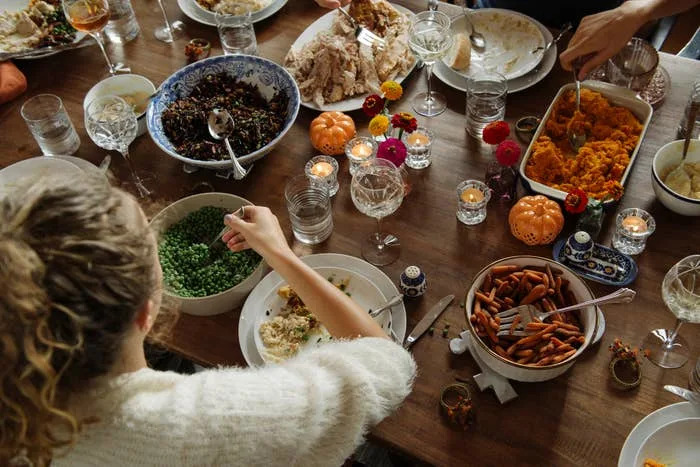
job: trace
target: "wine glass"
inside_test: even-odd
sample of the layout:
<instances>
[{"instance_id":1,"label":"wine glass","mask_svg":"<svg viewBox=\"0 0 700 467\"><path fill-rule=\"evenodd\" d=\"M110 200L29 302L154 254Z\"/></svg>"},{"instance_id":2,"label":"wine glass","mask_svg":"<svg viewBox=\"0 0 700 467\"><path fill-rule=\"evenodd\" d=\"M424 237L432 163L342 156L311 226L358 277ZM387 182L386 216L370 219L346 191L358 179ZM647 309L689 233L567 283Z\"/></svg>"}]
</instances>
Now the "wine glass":
<instances>
[{"instance_id":1,"label":"wine glass","mask_svg":"<svg viewBox=\"0 0 700 467\"><path fill-rule=\"evenodd\" d=\"M153 177L145 175L139 176L134 169L129 153L128 147L135 140L138 125L136 116L132 107L125 102L121 97L109 95L108 96L98 97L89 103L85 112L85 126L90 137L96 145L107 150L116 150L120 152L127 162L138 196L142 198L149 196L151 192L144 183L144 179Z\"/></svg>"},{"instance_id":2,"label":"wine glass","mask_svg":"<svg viewBox=\"0 0 700 467\"><path fill-rule=\"evenodd\" d=\"M395 212L401 204L404 194L404 184L400 172L393 163L385 159L374 159L361 164L352 179L351 188L351 197L358 210L364 214L377 219L377 232L369 236L362 244L362 256L370 263L379 266L390 264L397 259L400 253L398 239L395 235L381 233L381 219Z\"/></svg>"},{"instance_id":3,"label":"wine glass","mask_svg":"<svg viewBox=\"0 0 700 467\"><path fill-rule=\"evenodd\" d=\"M409 46L413 52L425 65L427 76L427 92L417 94L412 103L413 108L418 114L429 117L438 115L445 111L447 105L445 96L432 90L431 86L432 70L435 62L446 54L451 47L453 42L452 33L450 27L450 18L444 13L437 11L425 11L417 14L412 18L409 30Z\"/></svg>"},{"instance_id":4,"label":"wine glass","mask_svg":"<svg viewBox=\"0 0 700 467\"><path fill-rule=\"evenodd\" d=\"M130 73L131 70L122 63L113 64L105 48L102 32L110 18L110 12L108 0L63 0L62 4L65 16L69 23L77 30L86 32L92 36L99 46L107 63L110 75L114 75L119 72Z\"/></svg>"},{"instance_id":5,"label":"wine glass","mask_svg":"<svg viewBox=\"0 0 700 467\"><path fill-rule=\"evenodd\" d=\"M178 20L171 23L169 22L165 8L162 0L158 0L158 4L162 12L165 23L165 25L158 27L154 30L154 36L162 42L171 43L176 39L180 38L184 33L185 27L184 23Z\"/></svg>"},{"instance_id":6,"label":"wine glass","mask_svg":"<svg viewBox=\"0 0 700 467\"><path fill-rule=\"evenodd\" d=\"M682 337L678 335L679 329L683 323L700 323L700 255L691 255L681 260L668 271L662 283L662 297L667 307L677 318L674 330L662 329L657 329L650 332L646 337L641 348L649 350L648 359L661 368L678 368L685 364L689 356L689 349L687 341Z\"/></svg>"}]
</instances>

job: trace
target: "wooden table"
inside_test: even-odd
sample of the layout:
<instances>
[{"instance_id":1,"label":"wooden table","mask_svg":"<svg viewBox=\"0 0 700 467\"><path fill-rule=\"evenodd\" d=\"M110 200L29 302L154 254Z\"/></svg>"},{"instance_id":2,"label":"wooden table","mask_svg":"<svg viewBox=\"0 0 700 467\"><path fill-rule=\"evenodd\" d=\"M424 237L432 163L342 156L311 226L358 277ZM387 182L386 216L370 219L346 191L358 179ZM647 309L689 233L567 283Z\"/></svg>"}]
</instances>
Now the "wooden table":
<instances>
[{"instance_id":1,"label":"wooden table","mask_svg":"<svg viewBox=\"0 0 700 467\"><path fill-rule=\"evenodd\" d=\"M700 74L700 63L663 54L661 64L668 70L674 83L665 102L655 113L619 208L642 207L654 215L658 228L637 260L640 272L634 286L639 293L635 303L607 308L607 332L601 343L591 348L568 373L552 381L535 384L513 383L520 397L502 407L490 392L476 394L477 426L466 432L452 430L441 420L438 405L439 389L459 377L468 378L479 371L470 355L453 356L440 332L422 338L412 349L420 370L413 391L399 411L372 430L372 438L426 463L441 465L614 465L626 436L643 415L679 400L662 390L663 384L687 385L690 363L678 370L662 370L649 363L644 365L644 381L638 390L627 393L610 389L607 368L610 357L607 347L616 336L638 345L650 329L673 326L674 319L661 300L660 285L665 272L681 258L698 251L700 218L687 218L673 214L656 201L650 185L650 164L656 149L673 138L693 80ZM482 178L491 153L464 132L464 95L435 80L435 88L447 95L451 106L443 115L419 121L437 133L432 167L412 174L413 190L397 213L386 219L385 227L401 237L401 258L383 270L396 281L404 267L416 263L426 272L430 285L424 298L407 302L409 329L426 313L429 307L446 294L463 295L475 273L485 265L502 257L520 254L551 256L551 247L527 247L509 234L506 222L508 207L492 202L485 223L469 228L456 221L455 186L466 178ZM145 208L153 214L156 208L188 194L198 182L207 181L218 190L238 194L260 205L268 205L279 217L290 240L291 231L282 195L287 176L302 172L304 164L315 153L308 140L308 125L318 113L302 108L296 123L273 154L256 163L251 175L241 182L223 180L206 171L186 176L180 163L159 151L147 135L131 145L136 166L158 173L158 200ZM0 107L0 167L41 153L20 116L20 106L27 96L50 92L61 96L83 142L77 155L98 164L105 154L91 142L84 129L82 103L85 93L106 74L103 59L95 46L39 60L17 62L29 80L29 91L20 99ZM182 51L187 38L204 37L215 43L214 54L221 54L215 29L191 21L178 11L175 0L168 1L171 19L181 18L187 25L187 37L169 46L154 39L151 31L162 21L155 0L133 1L142 30L137 40L113 49L113 57L127 61L135 73L146 75L157 84L186 63ZM172 338L172 349L204 365L245 365L237 340L238 309L222 315L206 318L183 316ZM297 254L333 252L359 256L361 239L374 229L373 220L359 213L350 200L347 161L341 158L341 189L333 201L335 230L328 242L313 248L294 244ZM256 25L260 55L281 63L292 41L323 12L310 0L292 0L276 16ZM571 79L557 64L548 77L530 89L508 96L507 116L510 121L527 114L542 114L560 86ZM451 323L450 338L466 325L458 299L435 324L438 330ZM416 72L405 84L407 94L391 111L410 110L410 98L426 87L422 73ZM685 325L680 332L692 345L692 363L698 358L699 326ZM615 214L608 214L599 241L610 245ZM121 180L129 177L123 160L115 154L112 169ZM398 1L417 11L425 7L425 1ZM368 118L355 111L357 125L363 132ZM611 292L611 288L592 283L596 294Z\"/></svg>"}]
</instances>

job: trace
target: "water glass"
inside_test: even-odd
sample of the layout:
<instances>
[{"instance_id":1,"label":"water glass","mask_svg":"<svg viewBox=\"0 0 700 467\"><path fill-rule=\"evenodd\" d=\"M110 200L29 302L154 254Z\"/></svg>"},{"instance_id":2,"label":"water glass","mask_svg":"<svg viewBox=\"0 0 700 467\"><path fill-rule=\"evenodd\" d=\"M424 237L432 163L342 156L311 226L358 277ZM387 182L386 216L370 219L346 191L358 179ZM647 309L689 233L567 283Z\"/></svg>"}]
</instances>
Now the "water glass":
<instances>
[{"instance_id":1,"label":"water glass","mask_svg":"<svg viewBox=\"0 0 700 467\"><path fill-rule=\"evenodd\" d=\"M497 72L487 71L478 71L467 77L466 94L466 129L470 135L481 140L484 127L491 122L504 119L507 93L507 81L505 77Z\"/></svg>"},{"instance_id":2,"label":"water glass","mask_svg":"<svg viewBox=\"0 0 700 467\"><path fill-rule=\"evenodd\" d=\"M332 234L333 226L330 198L327 187L311 180L304 174L292 177L285 186L285 198L294 236L301 243L313 245L323 242Z\"/></svg>"},{"instance_id":3,"label":"water glass","mask_svg":"<svg viewBox=\"0 0 700 467\"><path fill-rule=\"evenodd\" d=\"M103 32L110 42L122 44L132 40L140 33L140 27L137 20L130 0L109 0L110 18Z\"/></svg>"},{"instance_id":4,"label":"water glass","mask_svg":"<svg viewBox=\"0 0 700 467\"><path fill-rule=\"evenodd\" d=\"M691 371L689 381L689 388L694 391L700 392L700 357Z\"/></svg>"},{"instance_id":5,"label":"water glass","mask_svg":"<svg viewBox=\"0 0 700 467\"><path fill-rule=\"evenodd\" d=\"M615 230L612 241L613 247L622 253L629 255L635 255L639 254L644 250L647 239L655 230L655 220L649 213L641 209L635 208L630 208L622 211L617 215Z\"/></svg>"},{"instance_id":6,"label":"water glass","mask_svg":"<svg viewBox=\"0 0 700 467\"><path fill-rule=\"evenodd\" d=\"M80 140L60 98L50 94L41 94L28 99L21 108L21 114L43 153L48 156L65 155L70 155L76 152L80 145Z\"/></svg>"},{"instance_id":7,"label":"water glass","mask_svg":"<svg viewBox=\"0 0 700 467\"><path fill-rule=\"evenodd\" d=\"M692 103L700 104L700 80L696 80L693 85L684 114L679 124L677 132L677 139L685 139L687 129L686 129L691 110ZM696 139L700 138L700 112L697 112L695 116L695 122L692 131L691 138Z\"/></svg>"},{"instance_id":8,"label":"water glass","mask_svg":"<svg viewBox=\"0 0 700 467\"><path fill-rule=\"evenodd\" d=\"M608 60L607 65L607 76L611 84L626 87L638 92L643 90L650 82L654 74L659 63L659 55L655 48L645 40L634 37L615 56Z\"/></svg>"},{"instance_id":9,"label":"water glass","mask_svg":"<svg viewBox=\"0 0 700 467\"><path fill-rule=\"evenodd\" d=\"M335 195L339 189L339 185L337 177L339 168L337 161L332 157L324 155L320 155L314 157L308 161L305 167L305 173L309 179L318 184L325 185L330 197Z\"/></svg>"},{"instance_id":10,"label":"water glass","mask_svg":"<svg viewBox=\"0 0 700 467\"><path fill-rule=\"evenodd\" d=\"M234 15L224 14L217 12L215 16L218 31L223 50L226 55L233 54L238 54L257 55L257 45L255 33L252 22L250 9L247 9L247 13L240 15Z\"/></svg>"},{"instance_id":11,"label":"water glass","mask_svg":"<svg viewBox=\"0 0 700 467\"><path fill-rule=\"evenodd\" d=\"M432 146L434 139L434 133L429 129L422 127L418 127L414 132L410 133L405 132L402 136L402 141L406 147L407 151L407 155L404 164L413 169L421 169L426 168L431 165Z\"/></svg>"},{"instance_id":12,"label":"water glass","mask_svg":"<svg viewBox=\"0 0 700 467\"><path fill-rule=\"evenodd\" d=\"M345 147L345 153L350 163L349 170L351 175L355 175L360 165L365 162L374 159L376 156L378 145L377 141L373 138L367 137L355 137L348 142Z\"/></svg>"},{"instance_id":13,"label":"water glass","mask_svg":"<svg viewBox=\"0 0 700 467\"><path fill-rule=\"evenodd\" d=\"M482 182L475 180L466 180L458 185L456 192L457 194L458 205L457 218L463 223L467 225L475 225L484 221L487 216L487 204L491 196L491 190Z\"/></svg>"}]
</instances>

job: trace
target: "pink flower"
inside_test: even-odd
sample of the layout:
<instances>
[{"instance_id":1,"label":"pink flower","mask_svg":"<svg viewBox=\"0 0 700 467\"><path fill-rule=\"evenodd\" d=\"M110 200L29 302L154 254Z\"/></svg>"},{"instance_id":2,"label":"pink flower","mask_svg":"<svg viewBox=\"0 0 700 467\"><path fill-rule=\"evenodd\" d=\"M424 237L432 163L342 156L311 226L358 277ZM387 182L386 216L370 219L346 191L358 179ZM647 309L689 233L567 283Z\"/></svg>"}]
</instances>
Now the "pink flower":
<instances>
[{"instance_id":1,"label":"pink flower","mask_svg":"<svg viewBox=\"0 0 700 467\"><path fill-rule=\"evenodd\" d=\"M495 153L496 158L500 165L505 166L511 166L517 163L519 158L521 154L521 149L519 145L515 142L511 140L505 140L498 144Z\"/></svg>"},{"instance_id":2,"label":"pink flower","mask_svg":"<svg viewBox=\"0 0 700 467\"><path fill-rule=\"evenodd\" d=\"M401 166L404 162L406 158L407 152L405 145L397 138L389 138L379 144L377 154L378 158L389 160L391 162L397 167Z\"/></svg>"}]
</instances>

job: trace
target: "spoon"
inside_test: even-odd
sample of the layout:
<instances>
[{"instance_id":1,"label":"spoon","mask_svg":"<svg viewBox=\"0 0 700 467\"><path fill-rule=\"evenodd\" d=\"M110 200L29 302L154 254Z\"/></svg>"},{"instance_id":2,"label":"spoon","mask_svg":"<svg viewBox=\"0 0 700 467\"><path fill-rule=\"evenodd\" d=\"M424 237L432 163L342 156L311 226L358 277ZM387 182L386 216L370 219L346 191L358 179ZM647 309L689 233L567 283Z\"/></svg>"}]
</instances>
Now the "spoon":
<instances>
[{"instance_id":1,"label":"spoon","mask_svg":"<svg viewBox=\"0 0 700 467\"><path fill-rule=\"evenodd\" d=\"M232 162L233 174L235 180L241 180L247 175L247 171L241 166L232 148L228 138L233 131L235 126L233 118L228 111L224 109L216 108L211 111L208 117L208 129L211 136L216 140L223 140L225 144Z\"/></svg>"},{"instance_id":2,"label":"spoon","mask_svg":"<svg viewBox=\"0 0 700 467\"><path fill-rule=\"evenodd\" d=\"M465 19L469 24L471 28L471 33L469 34L469 38L472 45L473 49L480 53L484 51L486 47L486 40L484 36L480 33L476 31L472 22L469 17L468 8L467 10L466 5L462 5L463 12Z\"/></svg>"},{"instance_id":3,"label":"spoon","mask_svg":"<svg viewBox=\"0 0 700 467\"><path fill-rule=\"evenodd\" d=\"M383 305L373 310L369 313L370 317L374 318L378 316L385 311L402 302L404 297L402 294L400 294L395 296L390 299Z\"/></svg>"},{"instance_id":4,"label":"spoon","mask_svg":"<svg viewBox=\"0 0 700 467\"><path fill-rule=\"evenodd\" d=\"M688 119L686 125L686 135L683 148L682 156L682 160L681 164L683 164L687 155L696 119L697 114L700 109L700 102L693 102L690 107L688 115Z\"/></svg>"},{"instance_id":5,"label":"spoon","mask_svg":"<svg viewBox=\"0 0 700 467\"><path fill-rule=\"evenodd\" d=\"M575 116L580 115L580 105L581 83L578 77L580 69L583 63L582 60L577 59L572 63L573 72L576 84L576 110L574 115L567 126L567 135L571 146L575 153L578 153L579 149L586 143L586 133L581 129L577 130L573 124Z\"/></svg>"},{"instance_id":6,"label":"spoon","mask_svg":"<svg viewBox=\"0 0 700 467\"><path fill-rule=\"evenodd\" d=\"M569 22L563 25L559 33L555 38L551 40L544 46L539 46L532 50L531 53L536 53L543 50L543 54L547 52L554 44L558 44L563 35L573 28L573 24Z\"/></svg>"}]
</instances>

